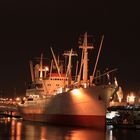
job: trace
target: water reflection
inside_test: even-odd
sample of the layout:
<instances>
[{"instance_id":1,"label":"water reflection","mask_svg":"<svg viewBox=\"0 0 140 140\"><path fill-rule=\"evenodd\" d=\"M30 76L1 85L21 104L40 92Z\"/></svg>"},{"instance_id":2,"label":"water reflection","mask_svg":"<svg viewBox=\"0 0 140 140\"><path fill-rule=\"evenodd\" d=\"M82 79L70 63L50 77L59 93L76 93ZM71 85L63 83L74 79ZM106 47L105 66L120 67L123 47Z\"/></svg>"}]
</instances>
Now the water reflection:
<instances>
[{"instance_id":1,"label":"water reflection","mask_svg":"<svg viewBox=\"0 0 140 140\"><path fill-rule=\"evenodd\" d=\"M43 123L36 123L24 121L17 119L11 118L13 119L7 118L0 118L0 140L121 140L119 139L127 140L131 140L136 139L134 140L139 140L140 134L140 129L136 130L126 129L115 129L111 126L107 126L107 128L105 132L101 130L99 130L84 128L68 127L48 125Z\"/></svg>"},{"instance_id":2,"label":"water reflection","mask_svg":"<svg viewBox=\"0 0 140 140\"><path fill-rule=\"evenodd\" d=\"M106 134L106 140L116 140L116 138L113 134L113 126L109 125L108 127L107 125Z\"/></svg>"},{"instance_id":3,"label":"water reflection","mask_svg":"<svg viewBox=\"0 0 140 140\"><path fill-rule=\"evenodd\" d=\"M119 128L114 128L109 126L106 131L106 140L139 140L140 136L140 129L129 129L125 128L127 129Z\"/></svg>"},{"instance_id":4,"label":"water reflection","mask_svg":"<svg viewBox=\"0 0 140 140\"><path fill-rule=\"evenodd\" d=\"M33 124L28 122L28 123L26 122L25 126L21 129L24 129L25 135L25 139L28 140L39 140L37 139L44 140L95 140L104 140L105 136L105 132L104 132L100 130L86 129L80 128L76 128L60 126L44 125L37 123L38 124Z\"/></svg>"},{"instance_id":5,"label":"water reflection","mask_svg":"<svg viewBox=\"0 0 140 140\"><path fill-rule=\"evenodd\" d=\"M14 121L16 120L11 120L11 140L21 140L21 135L22 123L20 122Z\"/></svg>"},{"instance_id":6,"label":"water reflection","mask_svg":"<svg viewBox=\"0 0 140 140\"><path fill-rule=\"evenodd\" d=\"M105 140L105 132L101 130L89 129L85 128L81 128L58 126L49 125L41 123L37 123L29 122L24 121L15 119L11 119L5 118L7 119L0 119L0 140L3 138L6 140Z\"/></svg>"}]
</instances>

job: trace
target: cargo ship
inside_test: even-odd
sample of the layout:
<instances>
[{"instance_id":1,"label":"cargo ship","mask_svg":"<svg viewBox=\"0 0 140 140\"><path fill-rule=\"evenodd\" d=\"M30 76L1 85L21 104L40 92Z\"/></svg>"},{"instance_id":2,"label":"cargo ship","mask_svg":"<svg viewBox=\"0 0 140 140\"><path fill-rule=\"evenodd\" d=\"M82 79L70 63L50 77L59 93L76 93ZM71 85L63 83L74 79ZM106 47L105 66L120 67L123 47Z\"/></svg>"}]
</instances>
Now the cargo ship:
<instances>
[{"instance_id":1,"label":"cargo ship","mask_svg":"<svg viewBox=\"0 0 140 140\"><path fill-rule=\"evenodd\" d=\"M75 66L76 70L75 78L72 78L72 68L71 70L72 57L77 55L72 49L68 52L64 52L64 55L68 57L67 69L64 71L55 56L53 49L51 48L52 55L53 59L49 67L43 65L43 55L41 55L39 64L33 65L33 62L31 60L30 63L31 78L32 80L31 85L27 88L26 93L26 97L23 98L21 102L18 106L19 111L21 115L24 120L32 121L43 122L59 125L82 126L87 127L102 128L104 129L106 125L106 110L110 99L116 90L118 86L115 82L111 84L111 83L107 84L97 85L94 82L96 67L98 60L99 55L99 51L96 59L96 63L93 71L93 75L89 76L88 63L88 50L93 49L93 45L88 46L88 36L86 31L83 37L83 43L78 47L82 49L81 59L81 63L76 63L80 65ZM103 36L99 47L101 48L103 41ZM53 71L53 64L57 70L58 71Z\"/></svg>"}]
</instances>

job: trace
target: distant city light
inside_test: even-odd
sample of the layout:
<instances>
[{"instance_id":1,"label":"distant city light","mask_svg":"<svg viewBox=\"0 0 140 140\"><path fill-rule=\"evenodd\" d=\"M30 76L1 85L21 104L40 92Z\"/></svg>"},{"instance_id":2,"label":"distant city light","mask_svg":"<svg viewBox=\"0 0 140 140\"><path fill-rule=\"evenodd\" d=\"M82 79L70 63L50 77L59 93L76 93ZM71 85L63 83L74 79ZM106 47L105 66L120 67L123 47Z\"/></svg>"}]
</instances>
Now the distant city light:
<instances>
[{"instance_id":1,"label":"distant city light","mask_svg":"<svg viewBox=\"0 0 140 140\"><path fill-rule=\"evenodd\" d=\"M131 94L127 96L127 102L131 104L133 104L135 102L135 98L136 98L132 92Z\"/></svg>"}]
</instances>

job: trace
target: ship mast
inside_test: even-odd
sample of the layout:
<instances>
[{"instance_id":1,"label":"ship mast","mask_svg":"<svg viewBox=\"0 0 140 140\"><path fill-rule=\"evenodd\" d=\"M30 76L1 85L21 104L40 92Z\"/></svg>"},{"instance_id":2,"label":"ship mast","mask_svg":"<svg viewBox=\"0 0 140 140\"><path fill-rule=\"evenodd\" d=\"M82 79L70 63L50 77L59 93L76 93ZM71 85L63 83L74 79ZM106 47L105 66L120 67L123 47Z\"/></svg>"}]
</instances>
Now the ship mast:
<instances>
[{"instance_id":1,"label":"ship mast","mask_svg":"<svg viewBox=\"0 0 140 140\"><path fill-rule=\"evenodd\" d=\"M97 66L97 65L99 58L102 47L103 42L104 38L104 36L102 36L102 37L99 49L96 61L93 73L93 80L95 75L95 74Z\"/></svg>"},{"instance_id":2,"label":"ship mast","mask_svg":"<svg viewBox=\"0 0 140 140\"><path fill-rule=\"evenodd\" d=\"M58 62L57 61L54 53L52 48L50 48L54 59L55 65L56 65L59 76L61 77L60 70L59 65L58 67Z\"/></svg>"},{"instance_id":3,"label":"ship mast","mask_svg":"<svg viewBox=\"0 0 140 140\"><path fill-rule=\"evenodd\" d=\"M66 73L66 77L68 77L68 85L72 84L71 83L71 60L72 56L77 56L77 54L73 52L72 48L71 51L64 52L63 56L64 54L64 56L68 56L69 58L67 69Z\"/></svg>"},{"instance_id":4,"label":"ship mast","mask_svg":"<svg viewBox=\"0 0 140 140\"><path fill-rule=\"evenodd\" d=\"M83 58L81 63L83 63L83 82L86 83L87 83L88 77L88 49L93 49L93 46L88 46L87 37L87 32L85 32L84 37L83 45L78 47L84 49L82 50L83 52Z\"/></svg>"},{"instance_id":5,"label":"ship mast","mask_svg":"<svg viewBox=\"0 0 140 140\"><path fill-rule=\"evenodd\" d=\"M30 69L32 82L34 82L34 77L33 64L31 60L30 60L29 64L30 62Z\"/></svg>"},{"instance_id":6,"label":"ship mast","mask_svg":"<svg viewBox=\"0 0 140 140\"><path fill-rule=\"evenodd\" d=\"M43 54L41 54L40 65L40 78L42 81L43 75L43 67L42 69L43 66L42 65L43 61L42 63L43 59L42 61L43 57Z\"/></svg>"}]
</instances>

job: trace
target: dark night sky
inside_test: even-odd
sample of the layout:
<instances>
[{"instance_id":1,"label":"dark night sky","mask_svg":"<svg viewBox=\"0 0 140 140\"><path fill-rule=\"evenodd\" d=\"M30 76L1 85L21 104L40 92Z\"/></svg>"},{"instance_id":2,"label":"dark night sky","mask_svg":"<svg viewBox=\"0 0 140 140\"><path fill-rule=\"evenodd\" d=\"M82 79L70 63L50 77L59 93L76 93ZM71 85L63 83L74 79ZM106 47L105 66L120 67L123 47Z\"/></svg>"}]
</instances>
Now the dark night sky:
<instances>
[{"instance_id":1,"label":"dark night sky","mask_svg":"<svg viewBox=\"0 0 140 140\"><path fill-rule=\"evenodd\" d=\"M0 0L0 62L1 66L0 71L0 87L3 93L4 94L13 96L15 87L18 95L24 94L24 82L30 80L29 73L29 59L35 56L39 56L41 52L47 53L49 51L49 47L52 46L57 50L61 50L73 47L77 47L78 36L86 31L90 34L94 34L95 40L104 33L105 37L103 48L99 62L102 63L102 67L118 68L118 78L120 83L124 85L140 85L140 65L139 61L140 33L140 20L139 22L140 15L139 8L139 4L126 1L115 1L107 0L109 1L101 0L88 0L84 1L80 0L71 0L67 1L61 0L33 0L35 1L27 0Z\"/></svg>"}]
</instances>

